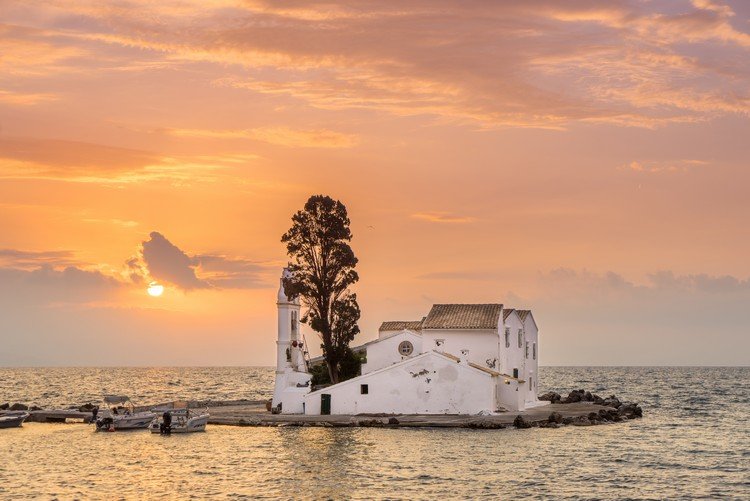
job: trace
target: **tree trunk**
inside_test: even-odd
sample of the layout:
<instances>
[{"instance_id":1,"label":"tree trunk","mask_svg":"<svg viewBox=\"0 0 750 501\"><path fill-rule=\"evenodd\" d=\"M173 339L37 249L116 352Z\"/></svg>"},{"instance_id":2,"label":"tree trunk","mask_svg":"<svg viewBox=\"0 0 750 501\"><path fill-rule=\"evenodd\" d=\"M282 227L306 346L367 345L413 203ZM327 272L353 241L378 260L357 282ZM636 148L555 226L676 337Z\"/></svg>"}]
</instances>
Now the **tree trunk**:
<instances>
[{"instance_id":1,"label":"tree trunk","mask_svg":"<svg viewBox=\"0 0 750 501\"><path fill-rule=\"evenodd\" d=\"M330 380L332 384L337 384L339 381L339 375L337 365L336 363L332 363L326 358L326 363L328 370Z\"/></svg>"}]
</instances>

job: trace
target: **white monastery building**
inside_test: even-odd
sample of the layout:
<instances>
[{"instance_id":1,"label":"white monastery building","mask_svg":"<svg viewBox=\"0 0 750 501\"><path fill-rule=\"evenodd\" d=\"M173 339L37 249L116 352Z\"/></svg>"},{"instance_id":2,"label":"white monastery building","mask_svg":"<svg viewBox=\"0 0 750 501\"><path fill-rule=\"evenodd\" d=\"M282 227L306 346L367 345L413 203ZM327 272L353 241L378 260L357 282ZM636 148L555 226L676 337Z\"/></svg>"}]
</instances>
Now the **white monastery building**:
<instances>
[{"instance_id":1,"label":"white monastery building","mask_svg":"<svg viewBox=\"0 0 750 501\"><path fill-rule=\"evenodd\" d=\"M289 300L281 284L278 294L278 331L276 380L272 405L278 412L296 414L471 414L523 410L528 406L538 405L537 395L539 342L537 326L531 311L506 308L501 304L435 304L425 317L417 321L386 321L380 326L378 339L351 349L366 356L360 376L314 391L311 387L303 340L300 333L300 305L298 300Z\"/></svg>"}]
</instances>

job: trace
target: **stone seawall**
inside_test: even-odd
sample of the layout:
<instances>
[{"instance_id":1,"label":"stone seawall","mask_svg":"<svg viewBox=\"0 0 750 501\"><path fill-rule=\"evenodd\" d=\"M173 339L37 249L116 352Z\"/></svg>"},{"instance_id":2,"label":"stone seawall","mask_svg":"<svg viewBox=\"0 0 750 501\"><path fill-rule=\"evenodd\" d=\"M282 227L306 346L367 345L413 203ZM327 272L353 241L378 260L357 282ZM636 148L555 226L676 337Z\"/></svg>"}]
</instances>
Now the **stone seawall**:
<instances>
[{"instance_id":1,"label":"stone seawall","mask_svg":"<svg viewBox=\"0 0 750 501\"><path fill-rule=\"evenodd\" d=\"M296 415L274 414L268 411L267 402L255 400L217 401L189 401L189 407L196 409L208 408L210 415L209 425L278 427L282 426L323 427L416 427L498 429L512 427L523 429L536 427L545 428L556 428L567 425L588 426L625 421L642 417L642 410L637 403L621 401L613 395L604 399L583 390L574 390L565 398L556 393L546 393L539 398L543 401L539 405L520 412L506 412L484 415L402 415L370 414L348 415ZM90 422L94 404L85 404L64 410L45 410L37 408L30 409L29 422ZM137 410L152 409L159 412L173 408L175 403L169 402L147 406L139 406ZM0 409L25 408L24 404L3 404Z\"/></svg>"}]
</instances>

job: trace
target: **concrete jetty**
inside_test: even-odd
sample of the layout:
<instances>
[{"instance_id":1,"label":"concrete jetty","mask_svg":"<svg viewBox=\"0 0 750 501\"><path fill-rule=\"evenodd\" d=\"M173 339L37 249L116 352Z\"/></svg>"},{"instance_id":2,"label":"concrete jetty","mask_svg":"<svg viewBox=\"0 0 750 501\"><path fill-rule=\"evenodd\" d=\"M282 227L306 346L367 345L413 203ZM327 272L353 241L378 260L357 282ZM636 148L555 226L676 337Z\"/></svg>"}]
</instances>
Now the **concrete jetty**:
<instances>
[{"instance_id":1,"label":"concrete jetty","mask_svg":"<svg viewBox=\"0 0 750 501\"><path fill-rule=\"evenodd\" d=\"M511 426L524 427L530 426L555 427L564 424L582 425L597 424L611 419L590 419L593 413L600 417L600 412L609 413L614 409L588 402L565 404L548 404L517 412L507 412L489 415L373 415L369 414L347 415L308 415L272 414L266 410L265 403L260 402L251 404L209 407L210 418L208 424L238 426L304 426L341 427L362 426L452 428L502 428ZM524 425L518 426L519 415ZM556 413L556 419L550 420L552 414ZM620 420L629 419L625 415Z\"/></svg>"},{"instance_id":2,"label":"concrete jetty","mask_svg":"<svg viewBox=\"0 0 750 501\"><path fill-rule=\"evenodd\" d=\"M642 417L642 410L636 403L619 401L614 395L603 400L595 395L590 396L582 390L575 390L567 397L562 398L557 394L543 395L551 400L522 411L512 411L483 415L447 414L423 414L397 415L375 414L338 415L273 414L268 409L268 402L263 400L207 401L187 401L188 406L193 409L208 409L210 416L209 425L271 427L294 426L317 427L346 427L465 428L490 429L512 427L520 428L543 427L557 428L564 425L585 426L636 419ZM27 421L36 422L91 423L92 413L72 409L68 410L32 410ZM136 411L151 410L158 413L176 408L176 401L137 407ZM186 402L180 401L178 407L183 407Z\"/></svg>"}]
</instances>

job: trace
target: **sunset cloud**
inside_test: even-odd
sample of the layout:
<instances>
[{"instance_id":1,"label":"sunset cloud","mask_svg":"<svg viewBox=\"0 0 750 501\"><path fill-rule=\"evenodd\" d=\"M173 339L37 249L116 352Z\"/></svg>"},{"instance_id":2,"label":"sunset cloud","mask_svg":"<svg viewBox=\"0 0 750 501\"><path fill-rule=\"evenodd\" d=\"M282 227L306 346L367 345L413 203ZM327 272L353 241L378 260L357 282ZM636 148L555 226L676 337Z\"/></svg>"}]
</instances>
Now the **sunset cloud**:
<instances>
[{"instance_id":1,"label":"sunset cloud","mask_svg":"<svg viewBox=\"0 0 750 501\"><path fill-rule=\"evenodd\" d=\"M42 93L34 93L14 92L0 89L0 103L4 103L12 105L23 106L33 106L58 99L58 96L52 94Z\"/></svg>"},{"instance_id":2,"label":"sunset cloud","mask_svg":"<svg viewBox=\"0 0 750 501\"><path fill-rule=\"evenodd\" d=\"M264 142L275 145L289 147L334 148L348 148L356 145L358 141L357 136L323 129L313 130L299 130L286 127L261 127L252 129L234 130L179 129L166 129L167 134L179 137L220 139L247 139Z\"/></svg>"},{"instance_id":3,"label":"sunset cloud","mask_svg":"<svg viewBox=\"0 0 750 501\"><path fill-rule=\"evenodd\" d=\"M82 53L103 50L100 45L119 47L110 51L120 71L128 64L121 51L146 51L148 62L142 56L132 63L145 71L159 71L172 62L227 65L227 76L214 80L218 85L247 90L253 94L295 99L315 108L331 110L367 109L402 116L424 115L489 127L564 128L577 121L648 127L750 112L747 65L736 62L749 59L750 34L733 21L735 12L728 5L707 1L661 6L631 1L554 3L540 0L521 3L488 3L470 8L458 1L416 2L394 8L370 3L284 4L257 2L225 2L210 5L189 1L159 5L137 1L130 7L68 5L83 21L65 29L5 27L8 40L34 38L37 48L33 54L20 43L5 48L15 61L38 61L45 58L44 65L66 62ZM286 146L348 147L356 140L327 131L293 131L282 127L275 129L192 131L208 137L245 137ZM49 6L47 14L65 25L64 10ZM51 36L68 42L45 52ZM729 57L717 61L712 55L720 49ZM44 38L30 29L48 34Z\"/></svg>"},{"instance_id":4,"label":"sunset cloud","mask_svg":"<svg viewBox=\"0 0 750 501\"><path fill-rule=\"evenodd\" d=\"M664 161L633 161L622 167L624 169L637 172L653 173L668 172L684 172L692 168L709 165L709 162L701 160L696 160L682 159L684 160Z\"/></svg>"},{"instance_id":5,"label":"sunset cloud","mask_svg":"<svg viewBox=\"0 0 750 501\"><path fill-rule=\"evenodd\" d=\"M142 242L139 257L130 260L127 264L132 273L132 280L138 281L142 278L172 285L184 290L203 289L239 289L256 288L263 285L266 268L263 264L248 259L214 254L189 255L171 242L159 232L151 232L149 240Z\"/></svg>"},{"instance_id":6,"label":"sunset cloud","mask_svg":"<svg viewBox=\"0 0 750 501\"><path fill-rule=\"evenodd\" d=\"M410 215L413 218L435 223L462 224L474 222L476 218L468 216L457 215L445 212L421 212Z\"/></svg>"},{"instance_id":7,"label":"sunset cloud","mask_svg":"<svg viewBox=\"0 0 750 501\"><path fill-rule=\"evenodd\" d=\"M210 284L196 276L196 264L193 259L158 232L151 232L149 240L142 242L142 257L149 274L155 280L175 285L186 290L208 288Z\"/></svg>"}]
</instances>

